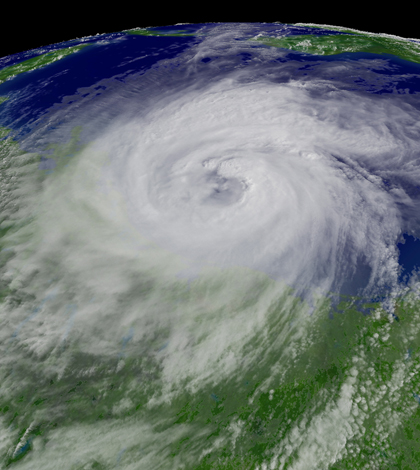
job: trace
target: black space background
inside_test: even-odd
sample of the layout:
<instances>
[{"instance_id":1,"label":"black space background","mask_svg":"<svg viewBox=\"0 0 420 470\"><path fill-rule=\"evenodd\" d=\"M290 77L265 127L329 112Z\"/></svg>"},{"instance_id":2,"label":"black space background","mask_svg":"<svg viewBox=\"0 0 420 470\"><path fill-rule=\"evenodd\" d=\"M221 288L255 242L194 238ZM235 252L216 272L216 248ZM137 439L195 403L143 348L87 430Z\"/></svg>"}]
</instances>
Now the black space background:
<instances>
[{"instance_id":1,"label":"black space background","mask_svg":"<svg viewBox=\"0 0 420 470\"><path fill-rule=\"evenodd\" d=\"M410 12L406 7L400 8L393 2L393 9L385 10L384 4L361 2L355 4L340 2L326 6L325 2L306 4L296 1L288 4L286 9L282 8L282 2L269 3L265 2L247 3L225 2L223 9L209 2L195 3L195 7L189 9L182 7L182 3L173 3L169 11L166 3L161 3L154 1L132 3L120 2L120 6L113 0L111 9L106 7L104 3L96 3L94 7L89 9L89 3L60 3L51 8L47 8L38 3L29 8L20 3L9 4L8 11L2 10L0 33L0 57L81 37L114 32L137 27L172 25L179 23L255 22L312 23L333 25L353 28L369 32L386 33L408 38L420 38L420 28L413 16L415 12Z\"/></svg>"}]
</instances>

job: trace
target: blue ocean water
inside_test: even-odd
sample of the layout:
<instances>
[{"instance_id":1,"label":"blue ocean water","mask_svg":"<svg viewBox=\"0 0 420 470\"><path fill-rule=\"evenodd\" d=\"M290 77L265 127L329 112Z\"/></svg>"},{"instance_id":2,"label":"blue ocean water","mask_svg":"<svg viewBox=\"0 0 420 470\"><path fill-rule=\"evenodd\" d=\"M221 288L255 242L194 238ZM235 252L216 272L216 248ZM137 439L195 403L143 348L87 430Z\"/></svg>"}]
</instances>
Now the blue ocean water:
<instances>
[{"instance_id":1,"label":"blue ocean water","mask_svg":"<svg viewBox=\"0 0 420 470\"><path fill-rule=\"evenodd\" d=\"M404 233L404 242L400 242L397 246L399 251L399 260L398 260L401 270L399 276L399 281L405 283L408 281L413 270L418 270L420 267L420 239L410 235Z\"/></svg>"},{"instance_id":2,"label":"blue ocean water","mask_svg":"<svg viewBox=\"0 0 420 470\"><path fill-rule=\"evenodd\" d=\"M43 118L52 109L69 106L79 99L100 96L115 82L125 83L126 78L144 73L162 60L174 58L201 39L193 36L148 36L117 33L57 44L43 49L42 53L62 48L83 44L88 46L76 53L40 69L19 75L0 85L0 94L10 98L0 106L0 125L15 130L17 139L30 132L35 125L44 125ZM288 63L288 71L281 80L299 79L309 74L313 78L329 79L341 87L372 94L400 93L413 94L420 92L420 65L389 55L381 55L359 52L325 56L289 51L285 57L282 53L275 61ZM287 34L338 35L345 33L280 24L268 25L253 24L254 30L237 39L243 41L261 32L265 35ZM420 241L408 236L405 244L399 244L401 272L400 281L416 267L420 265ZM343 292L350 295L363 288L368 281L370 273L361 259L357 273ZM211 34L211 25L198 24L155 28L157 32L168 33L182 31L194 33L205 25L205 34ZM329 66L342 62L360 70L360 75L355 78L355 74L333 76ZM10 65L30 58L31 54L16 54L14 58L0 59L0 66ZM55 160L42 156L39 165L40 170L53 171L56 164ZM241 66L252 66L253 53L245 52L238 55ZM213 67L214 57L203 57L201 61L203 67ZM383 81L372 82L369 78L370 73L384 77ZM261 72L264 76L264 65ZM266 47L262 45L254 48Z\"/></svg>"},{"instance_id":3,"label":"blue ocean water","mask_svg":"<svg viewBox=\"0 0 420 470\"><path fill-rule=\"evenodd\" d=\"M62 205L48 205L50 192L29 193L30 198L44 202L39 217L40 232L54 261L65 268L53 280L60 283L56 301L53 290L34 306L24 296L20 314L12 305L5 326L11 330L8 351L13 378L4 372L2 392L8 399L8 416L16 422L6 430L16 442L24 445L12 455L28 460L28 468L48 468L42 461L45 454L54 465L55 456L76 460L77 468L177 468L180 461L183 468L210 468L225 459L226 468L275 468L271 455L295 447L286 464L302 467L306 455L311 455L313 468L335 468L337 445L346 445L340 468L356 468L363 457L376 468L395 468L387 456L399 450L409 456L413 443L398 437L389 446L373 436L377 429L391 429L409 415L403 412L415 400L420 404L418 374L408 368L418 363L418 340L412 332L415 321L403 312L393 315L398 325L371 321L375 308L359 295L351 306L353 293L363 290L372 273L367 256L354 257L351 245L337 264L352 267L344 285L337 283L337 290L345 294L342 310L330 311L326 322L313 315L309 323L301 302L267 297L262 309L269 305L270 317L266 324L249 337L234 336L254 317L254 298L259 296L260 284L249 292L250 316L230 317L235 302L213 315L213 299L200 285L173 290L156 286L156 297L163 298L162 307L148 314L154 301L144 300L143 285L150 286L141 269L135 269L133 279L122 257L113 262L114 251L100 246L107 236L89 215L83 220L87 235L73 245L58 241L59 251L48 247L51 232L65 233L70 225L59 226L61 211L73 195L51 182ZM155 78L157 91L149 101L152 107L162 94L161 70L171 90L180 52L201 39L192 37L127 36L123 33L89 39L86 49L35 72L26 73L0 86L0 96L7 93L10 99L0 106L0 120L8 116L8 127L24 134L40 128L60 129L67 111L76 109L84 125L87 111L98 117L89 128L91 133L114 117L106 92L121 99L122 103L137 110L147 98ZM373 94L405 93L395 98L409 108L414 102L416 67L391 57L368 54L342 54L338 56L312 56L273 48L266 63L256 61L264 46L247 47L248 53L219 54L217 45L197 57L191 83L211 82L221 70L254 69L248 76L266 78L272 64L280 70L272 75L272 83L283 83L297 79L331 80L331 86L343 90L357 90L357 98ZM407 222L391 241L404 275L420 266L420 240L406 233L396 252L396 236L409 230L410 217L417 217L410 204L402 219ZM29 338L35 344L43 343L46 331L59 346L50 358L72 357L64 375L49 375L50 359L33 354L28 362L21 344ZM160 394L160 364L164 366L177 394L170 404L148 409L147 402ZM418 197L417 178L400 181L399 166L389 177L384 171L376 180L384 192L413 184L405 193ZM42 295L37 283L55 275L54 264L41 265L39 251L34 243L32 264L40 269L27 279L36 295ZM355 396L362 397L369 426L364 426L341 408L353 387ZM32 423L35 406L44 413L42 433L50 440L44 450L35 430L20 441L17 433ZM62 163L60 150L41 158L37 169L50 173ZM172 379L172 370L190 380L188 368L196 361L197 390ZM289 34L314 34L313 30L285 25L262 25L261 33L284 29ZM85 337L90 346L80 356L72 353L70 340ZM302 322L311 334L299 333L305 343L288 341ZM173 334L160 327L172 322L183 326ZM195 312L185 319L176 315L183 305ZM105 355L98 346L109 332L111 338ZM106 283L111 270L118 282L120 267L123 288L116 282ZM72 281L72 266L81 260L78 279ZM405 374L395 395L395 375ZM158 63L161 59L175 57L174 66ZM56 109L64 111L54 122L48 119ZM317 299L304 297L313 313ZM68 211L70 223L83 213ZM383 459L372 463L372 448ZM24 269L29 265L26 248L22 257ZM368 219L367 225L381 224L382 219ZM325 88L313 91L315 97L325 95ZM398 349L406 330L409 341ZM96 247L100 247L101 260L96 263ZM156 66L158 74L142 74ZM378 103L396 97L375 97ZM236 39L242 47L249 36ZM84 435L79 424L91 426ZM118 246L127 230L122 226ZM74 192L86 200L90 194ZM344 168L347 159L336 158ZM89 290L98 283L106 288ZM84 329L85 319L94 327ZM205 343L218 335L221 340ZM174 26L162 30L177 32ZM315 34L336 34L320 30ZM408 367L401 368L402 356ZM96 277L90 285L91 271ZM85 257L91 248L93 257ZM48 136L40 144L50 142Z\"/></svg>"},{"instance_id":4,"label":"blue ocean water","mask_svg":"<svg viewBox=\"0 0 420 470\"><path fill-rule=\"evenodd\" d=\"M90 87L101 80L108 79L123 81L127 75L144 72L159 61L177 56L195 40L193 37L164 37L125 35L123 40L111 42L116 36L102 37L99 43L87 43L88 47L66 57L64 61L58 61L36 70L18 75L0 85L0 95L8 95L10 99L0 107L0 125L12 129L19 129L18 138L28 132L31 124L49 109L62 101L64 97L73 95L81 88ZM64 43L49 49L43 53L56 49L78 45L73 43ZM102 85L97 90L98 96L107 88ZM39 85L48 84L47 88ZM107 39L111 41L106 44Z\"/></svg>"},{"instance_id":5,"label":"blue ocean water","mask_svg":"<svg viewBox=\"0 0 420 470\"><path fill-rule=\"evenodd\" d=\"M91 87L97 82L109 79L123 82L127 76L144 72L163 59L169 59L175 57L200 39L193 36L157 36L141 36L122 33L113 33L76 41L70 41L53 45L31 53L17 54L0 60L0 67L9 66L40 54L63 48L83 44L88 45L85 49L40 69L18 75L0 85L0 95L10 97L0 108L0 125L12 129L19 130L18 138L29 132L30 125L51 108L61 102L65 105L73 104L74 100L66 102L63 98L77 94L79 89ZM291 52L277 61L303 63L293 74L304 76L309 72L314 78L317 74L317 69L322 69L323 64L337 62L360 61L364 64L359 78L350 80L352 90L356 88L371 93L416 93L420 91L420 65L405 61L394 56L365 53L347 53L331 56L318 56L297 52ZM301 34L324 35L340 34L344 33L312 29L290 25L255 25L255 34L261 31L268 35L279 33L292 35ZM367 83L364 77L369 70L388 79L387 85ZM204 25L179 25L179 29L192 34ZM377 59L392 61L392 72L388 66L383 70L375 65ZM252 58L249 53L245 53L240 57L243 64L249 63ZM95 92L98 96L108 88L102 83ZM162 27L154 31L170 32L175 31L173 27ZM201 62L210 63L212 58L207 56ZM392 84L389 84L390 71L393 75ZM86 96L80 91L80 98ZM370 67L368 61L373 61Z\"/></svg>"}]
</instances>

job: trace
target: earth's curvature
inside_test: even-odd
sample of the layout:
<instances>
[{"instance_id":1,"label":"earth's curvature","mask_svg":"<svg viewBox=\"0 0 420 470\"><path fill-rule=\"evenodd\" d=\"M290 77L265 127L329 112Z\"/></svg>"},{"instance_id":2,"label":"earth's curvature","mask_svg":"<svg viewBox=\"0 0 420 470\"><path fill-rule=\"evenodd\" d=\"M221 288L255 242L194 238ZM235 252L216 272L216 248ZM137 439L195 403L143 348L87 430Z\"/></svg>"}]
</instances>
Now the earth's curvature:
<instances>
[{"instance_id":1,"label":"earth's curvature","mask_svg":"<svg viewBox=\"0 0 420 470\"><path fill-rule=\"evenodd\" d=\"M420 41L315 24L184 24L99 35L62 43L0 59L0 269L0 466L13 469L268 470L420 469L420 115Z\"/></svg>"}]
</instances>

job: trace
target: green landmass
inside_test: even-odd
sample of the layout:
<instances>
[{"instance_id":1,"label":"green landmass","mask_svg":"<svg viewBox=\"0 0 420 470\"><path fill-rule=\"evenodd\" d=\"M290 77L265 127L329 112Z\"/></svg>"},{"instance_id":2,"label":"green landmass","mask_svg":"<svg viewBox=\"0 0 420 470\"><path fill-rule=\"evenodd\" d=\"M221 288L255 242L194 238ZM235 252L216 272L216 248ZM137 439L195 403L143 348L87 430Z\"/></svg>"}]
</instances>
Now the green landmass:
<instances>
[{"instance_id":1,"label":"green landmass","mask_svg":"<svg viewBox=\"0 0 420 470\"><path fill-rule=\"evenodd\" d=\"M133 300L142 309L154 289L159 289L162 306L194 312L200 306L204 315L193 320L204 325L213 317L223 322L234 311L258 312L258 302L267 292L267 319L263 330L253 332L239 353L241 358L253 358L221 381L218 377L192 391L187 380L169 401L151 407L149 398L165 394L159 355L171 333L164 329L138 342L123 338L111 355L103 355L85 352L69 337L38 358L18 335L3 345L0 373L0 425L7 444L0 448L0 467L13 469L52 468L43 465L44 453L55 446L57 454L68 452L68 468L76 470L126 468L135 468L144 453L153 457L156 449L164 455L165 464L158 468L193 470L251 470L267 468L271 457L282 448L283 469L298 468L300 446L294 442L302 435L302 445L319 434L319 439L327 441L323 426L340 413L340 396L352 387L351 404L355 421L346 423L356 431L347 435L344 448L333 464L314 466L331 470L363 469L416 470L420 467L420 300L410 292L396 300L394 315L389 314L376 302L362 303L360 298L345 296L335 308L328 299L318 299L310 317L307 302L294 295L293 289L277 289L275 281L258 272L250 273L234 268L230 270L217 270L204 280L175 280L171 288L154 287L153 277L140 279L133 290ZM2 193L0 212L7 219L7 224L0 223L0 230L13 230L31 221L14 218L23 188L31 200L42 191L47 178L53 179L84 147L80 142L81 127L75 127L68 142L45 146L56 164L53 170L39 170L40 156L24 152L9 135L10 129L0 128L0 170ZM4 243L0 232L0 278L4 284L0 284L0 322L8 322L18 305L26 305L29 314L31 301L20 287L7 282L7 263L14 250L10 242ZM116 439L117 433L111 429L124 430L124 451L118 464L105 456L106 439ZM65 297L51 300L50 315L61 315ZM96 439L97 446L91 454L82 453L84 431L87 440ZM147 444L137 430L148 424L149 439L160 444ZM63 274L52 259L46 269L48 276ZM335 435L347 432L338 419L333 422ZM129 298L123 295L115 307L118 312L126 307ZM232 302L224 303L224 292L235 288ZM76 455L80 463L71 465ZM67 436L72 440L66 449Z\"/></svg>"},{"instance_id":2,"label":"green landmass","mask_svg":"<svg viewBox=\"0 0 420 470\"><path fill-rule=\"evenodd\" d=\"M22 220L15 218L20 204L16 196L16 191L20 191L21 198L23 192L19 188L21 183L20 178L31 176L25 183L29 199L31 191L35 192L40 191L45 178L54 178L65 170L74 155L87 146L80 143L81 126L76 126L72 129L69 141L61 144L47 144L43 150L47 153L49 157L42 157L38 154L25 152L21 149L19 144L11 135L11 129L0 126L0 186L2 190L0 201L0 277L12 252L6 240L8 235L21 229L23 225L30 223L32 217ZM10 292L0 278L0 304ZM49 160L54 164L46 165L44 170L39 165Z\"/></svg>"},{"instance_id":3,"label":"green landmass","mask_svg":"<svg viewBox=\"0 0 420 470\"><path fill-rule=\"evenodd\" d=\"M140 28L141 29L136 29L124 31L125 33L133 35L152 36L161 36L178 37L195 36L195 34L193 33L188 33L187 31L183 30L179 30L167 32L163 32L163 31Z\"/></svg>"},{"instance_id":4,"label":"green landmass","mask_svg":"<svg viewBox=\"0 0 420 470\"><path fill-rule=\"evenodd\" d=\"M335 55L347 52L364 52L376 54L389 54L411 62L420 63L420 44L406 40L401 40L378 35L368 35L360 34L324 35L295 35L276 38L268 37L260 37L256 38L257 41L266 45L281 48L303 52L315 55Z\"/></svg>"},{"instance_id":5,"label":"green landmass","mask_svg":"<svg viewBox=\"0 0 420 470\"><path fill-rule=\"evenodd\" d=\"M0 126L0 139L1 139L7 136L11 131L10 129L3 127Z\"/></svg>"},{"instance_id":6,"label":"green landmass","mask_svg":"<svg viewBox=\"0 0 420 470\"><path fill-rule=\"evenodd\" d=\"M32 58L4 68L0 70L0 84L4 83L5 81L22 73L32 71L62 59L88 46L86 44L52 51Z\"/></svg>"},{"instance_id":7,"label":"green landmass","mask_svg":"<svg viewBox=\"0 0 420 470\"><path fill-rule=\"evenodd\" d=\"M420 409L412 414L405 412L420 387L420 378L416 372L420 364L420 344L418 336L408 344L411 350L408 368L393 389L393 379L407 350L406 335L411 336L413 325L418 322L417 305L402 299L397 304L398 321L392 319L376 304L377 315L365 316L356 309L351 300L340 302L340 312L329 318L332 309L325 302L311 345L294 360L285 374L269 392L262 385L273 373L273 366L283 361L283 351L275 344L287 325L281 318L294 318L305 305L296 298L291 302L287 293L271 311L269 337L263 339L269 346L260 362L227 380L194 393L188 391L156 409L147 405L149 397L160 390L160 369L153 355L161 341L150 342L140 355L130 348L121 356L105 358L73 350L71 362L62 377L33 366L31 356L21 355L11 371L2 376L3 392L0 396L0 412L14 438L12 449L2 457L5 466L11 466L33 452L33 442L38 442L38 449L43 448L55 433L78 425L99 427L107 422L111 426L152 423L151 432L164 436L172 435L173 439L164 444L168 468L182 468L192 470L223 470L260 468L297 427L304 433L306 428L300 424L314 421L336 403L355 366L359 369L354 399L367 414L363 422L362 435L348 439L344 455L328 468L338 470L370 468L367 464L377 462L379 468L416 470L420 464ZM140 440L135 444L127 443L122 461L122 468L133 463L138 455ZM113 468L99 452L94 455L79 468ZM298 447L288 453L286 445L284 468L293 468L298 459ZM257 335L243 347L245 354L259 348L262 338ZM392 425L393 413L402 415L402 423L394 433L387 431ZM241 431L233 449L231 445L231 428L240 423ZM45 366L54 364L59 358L53 354L45 359ZM362 357L363 366L354 362L355 357ZM201 288L197 282L197 287L192 284L192 294ZM377 433L378 426L384 430L384 437ZM204 448L213 449L203 455ZM221 440L225 445L216 445Z\"/></svg>"},{"instance_id":8,"label":"green landmass","mask_svg":"<svg viewBox=\"0 0 420 470\"><path fill-rule=\"evenodd\" d=\"M367 33L365 33L361 32L357 30L355 30L351 28L347 28L338 26L322 25L317 25L302 23L296 23L292 25L295 26L302 26L302 27L318 29L329 30L337 31L345 33L358 34L362 35Z\"/></svg>"},{"instance_id":9,"label":"green landmass","mask_svg":"<svg viewBox=\"0 0 420 470\"><path fill-rule=\"evenodd\" d=\"M7 100L8 100L8 97L6 96L0 96L0 104L1 104Z\"/></svg>"},{"instance_id":10,"label":"green landmass","mask_svg":"<svg viewBox=\"0 0 420 470\"><path fill-rule=\"evenodd\" d=\"M82 131L82 126L75 126L71 132L71 137L69 141L61 144L51 143L45 146L43 150L50 155L47 159L52 159L55 164L54 168L52 169L54 174L56 174L65 168L69 163L72 157L81 151L87 146L80 143L80 135ZM51 169L47 169L45 170L39 170L47 173L51 173Z\"/></svg>"}]
</instances>

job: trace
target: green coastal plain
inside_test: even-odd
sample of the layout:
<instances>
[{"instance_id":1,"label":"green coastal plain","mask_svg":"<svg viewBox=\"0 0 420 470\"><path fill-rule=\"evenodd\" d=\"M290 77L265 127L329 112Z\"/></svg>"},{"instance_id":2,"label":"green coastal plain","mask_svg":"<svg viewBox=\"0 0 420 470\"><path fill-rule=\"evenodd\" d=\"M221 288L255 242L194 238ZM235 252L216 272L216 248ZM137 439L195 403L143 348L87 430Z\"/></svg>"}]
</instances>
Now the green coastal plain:
<instances>
[{"instance_id":1,"label":"green coastal plain","mask_svg":"<svg viewBox=\"0 0 420 470\"><path fill-rule=\"evenodd\" d=\"M40 68L62 59L85 48L88 45L79 45L71 47L52 51L23 61L10 66L5 67L0 70L0 84L4 83L5 81L23 73L32 71Z\"/></svg>"},{"instance_id":2,"label":"green coastal plain","mask_svg":"<svg viewBox=\"0 0 420 470\"><path fill-rule=\"evenodd\" d=\"M363 52L382 55L383 54L393 55L402 59L420 64L420 43L412 41L378 35L374 35L359 33L352 33L350 34L341 34L331 35L327 34L319 35L293 35L274 38L261 36L257 37L256 40L264 45L297 51L315 55L336 55L344 53L348 53Z\"/></svg>"},{"instance_id":3,"label":"green coastal plain","mask_svg":"<svg viewBox=\"0 0 420 470\"><path fill-rule=\"evenodd\" d=\"M347 296L334 306L328 298L317 299L314 310L290 288L279 287L277 299L268 305L264 332L257 332L243 344L241 355L246 358L259 351L258 359L248 363L226 379L215 378L192 391L188 380L166 400L154 404L153 399L164 397L165 387L160 356L170 335L164 328L139 345L128 334L109 355L88 353L69 337L61 346L37 358L18 334L20 325L1 347L0 378L0 467L13 469L54 468L56 456L79 456L66 467L72 470L135 468L138 462L146 468L182 470L265 470L272 467L287 470L321 468L332 470L365 469L414 470L420 467L420 298L413 286L394 299L392 309L386 310L381 303ZM27 254L31 248L30 228L35 216L30 214L23 218L21 208L43 189L46 183L64 173L85 147L80 140L82 127L74 127L67 143L46 144L47 159L23 151L8 129L0 128L0 183L2 191L0 229L0 330L8 328L16 308L28 305L28 319L24 326L30 328L40 310L56 315L60 301L47 299L37 306L31 295L14 284L9 272L9 261L16 255L14 243L28 244ZM309 35L256 38L260 44L317 55L333 55L349 52L364 52L393 55L420 64L420 45L414 42L360 33L337 35ZM193 311L203 297L217 298L230 282L244 274L233 269L216 271L221 281L213 282L174 280L170 290L161 290L164 304ZM218 311L207 310L209 316L228 316L231 309L254 311L259 296L277 289L275 281L262 273L249 274L255 281L255 292L239 292L237 304ZM0 84L21 73L32 71L81 50L85 44L44 54L0 70ZM140 28L126 33L147 36L194 36L182 31L166 33ZM143 278L133 301L143 302L151 293L148 287L156 281ZM55 259L41 267L59 279L63 272ZM308 466L304 466L305 455L301 449L307 449ZM310 450L322 446L322 455ZM49 159L55 164L39 167ZM147 461L149 455L155 456L156 461ZM122 310L128 299L121 299Z\"/></svg>"},{"instance_id":4,"label":"green coastal plain","mask_svg":"<svg viewBox=\"0 0 420 470\"><path fill-rule=\"evenodd\" d=\"M317 29L324 29L335 30L341 34L292 35L277 38L260 36L255 39L264 45L281 48L317 55L335 55L347 52L365 52L375 54L385 54L392 55L411 62L420 63L420 43L400 38L396 38L378 34L367 34L353 30L344 28L336 28L327 26L323 27L301 24L295 25ZM167 31L162 31L157 29L143 28L124 31L128 34L146 36L195 36L195 34L183 30Z\"/></svg>"},{"instance_id":5,"label":"green coastal plain","mask_svg":"<svg viewBox=\"0 0 420 470\"><path fill-rule=\"evenodd\" d=\"M420 465L420 301L417 293L410 289L396 299L392 314L378 302L370 302L354 297L343 297L334 307L328 298L316 298L314 311L289 288L283 288L263 273L230 268L193 281L175 280L170 288L156 287L149 289L147 279L143 279L132 300L140 305L157 288L165 305L193 312L203 298L215 299L216 306L226 288L239 289L236 302L216 310L209 305L206 317L228 317L232 311L255 311L267 292L279 292L267 307L264 331L258 331L243 344L240 354L245 360L257 351L259 356L221 381L216 377L192 390L188 379L164 399L166 387L160 360L170 333L164 328L139 344L128 334L110 355L91 354L80 348L76 336L38 357L31 352L26 340L20 338L19 328L31 328L41 310L55 316L64 307L61 301L48 296L38 305L15 285L3 281L0 304L2 328L6 328L16 307L27 305L29 316L3 344L0 371L0 421L3 437L0 441L0 468L30 469L39 466L53 469L56 456L78 455L67 467L73 470L128 468L146 468L148 456L155 455L157 460L149 463L163 469L190 470L262 470L273 462L280 469L325 468L333 470L385 468L392 470L418 469ZM19 177L29 178L37 193L47 181L66 171L67 163L75 158L83 147L80 143L81 127L75 127L68 143L50 144L46 148L57 164L53 171L35 170L42 161L40 156L23 152L5 129L1 129L0 153L2 157L1 177L4 189L12 196L19 187ZM20 220L14 218L13 199L5 197L0 245L0 270L6 274L9 260L15 256L13 242L20 239L19 230L31 225L31 218ZM314 467L303 466L302 449L318 440L325 441L322 455L312 455ZM64 268L52 263L41 268L60 280ZM121 310L128 301L125 297L121 302ZM246 283L239 282L246 275Z\"/></svg>"},{"instance_id":6,"label":"green coastal plain","mask_svg":"<svg viewBox=\"0 0 420 470\"><path fill-rule=\"evenodd\" d=\"M292 469L299 460L299 446L289 438L299 432L305 439L314 440L313 432L323 433L322 424L331 425L337 436L342 432L347 442L334 464L324 467L336 470L372 468L403 469L417 469L420 464L420 410L418 403L420 356L418 335L406 344L404 338L412 336L412 328L418 320L418 304L402 300L397 304L398 320L390 320L387 314L378 307L379 316L364 316L348 301L341 304L342 312L330 317L331 310L325 305L315 332L313 344L288 365L287 371L269 391L263 384L275 374L273 365L283 361L284 353L275 339L284 332L284 317L291 319L302 307L300 300L286 313L283 306L291 303L284 297L272 311L269 335L264 342L278 346L267 350L260 364L239 372L230 379L202 389L195 393L185 391L166 404L154 407L147 405L150 397L161 393L159 365L155 358L161 341L148 344L150 350L140 355L128 347L123 354L108 359L84 353L76 348L64 349L72 359L62 377L50 372L50 366L61 359L57 356L45 357L45 373L33 365L33 359L23 351L14 366L1 371L0 411L11 445L2 452L3 467L30 468L44 461L42 454L48 456L52 443L59 453L69 451L65 444L73 429L92 441L92 446L81 457L80 465L68 467L74 469L112 469L116 463L104 451L100 431L102 426L109 431L114 427L124 435L124 444L119 463L127 466L141 460L142 453L153 452L153 439L162 438L166 444L161 448L162 468L201 470L256 469L278 453L284 469ZM351 402L353 420L328 423L328 417L338 410L343 393L350 383L356 390ZM148 426L149 440L131 435L137 429L141 430L146 422ZM260 346L261 338L256 335L244 348L244 353ZM343 422L354 429L351 433L341 428Z\"/></svg>"},{"instance_id":7,"label":"green coastal plain","mask_svg":"<svg viewBox=\"0 0 420 470\"><path fill-rule=\"evenodd\" d=\"M164 31L156 29L141 28L135 29L124 31L127 34L133 35L148 36L159 36L178 37L195 36L195 33L189 33L184 30Z\"/></svg>"}]
</instances>

